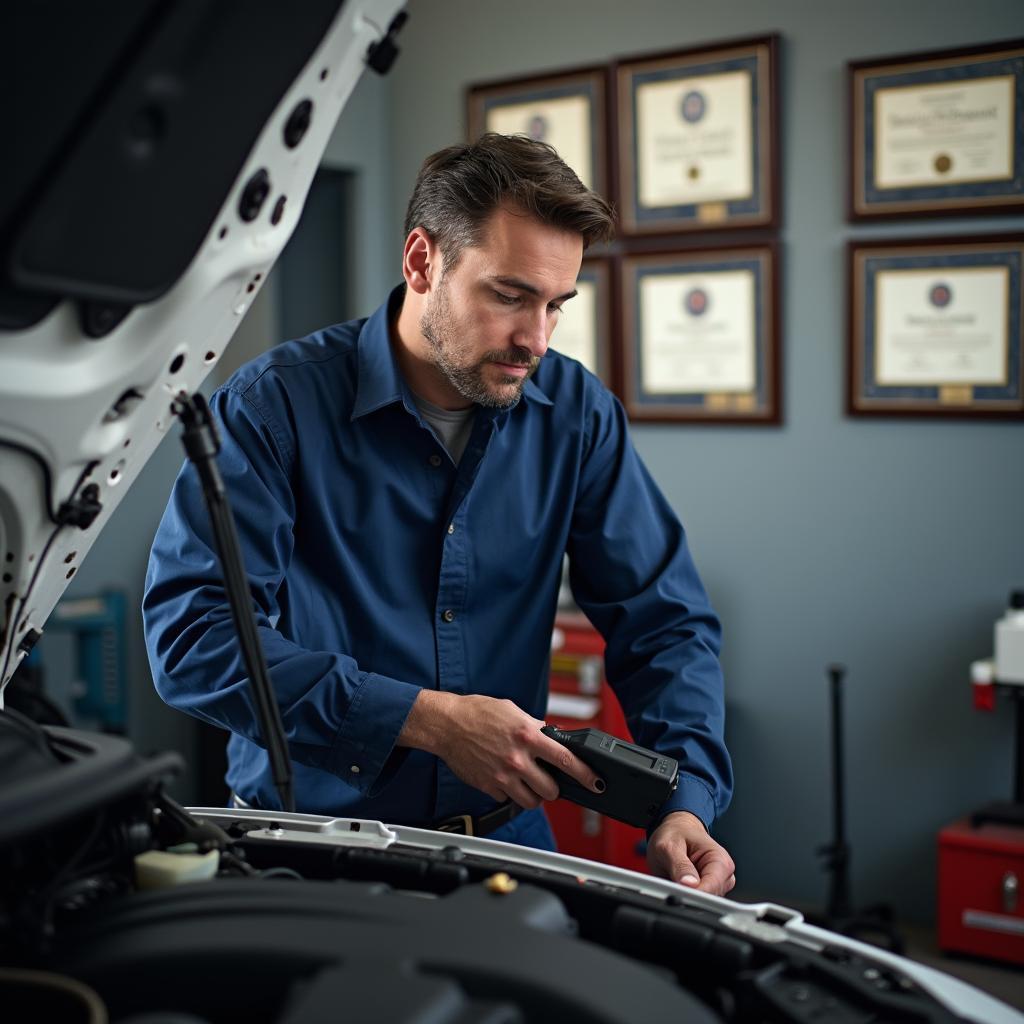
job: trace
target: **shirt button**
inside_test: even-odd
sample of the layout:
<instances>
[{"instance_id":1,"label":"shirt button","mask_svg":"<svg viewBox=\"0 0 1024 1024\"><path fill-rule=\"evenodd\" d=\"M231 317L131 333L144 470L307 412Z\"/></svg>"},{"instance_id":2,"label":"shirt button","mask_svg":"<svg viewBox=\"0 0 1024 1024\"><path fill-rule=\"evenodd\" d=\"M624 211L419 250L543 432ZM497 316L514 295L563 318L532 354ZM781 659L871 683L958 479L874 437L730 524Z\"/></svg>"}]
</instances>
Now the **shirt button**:
<instances>
[{"instance_id":1,"label":"shirt button","mask_svg":"<svg viewBox=\"0 0 1024 1024\"><path fill-rule=\"evenodd\" d=\"M448 623L452 622L455 618L455 613L450 609L446 609L442 614L443 620Z\"/></svg>"},{"instance_id":2,"label":"shirt button","mask_svg":"<svg viewBox=\"0 0 1024 1024\"><path fill-rule=\"evenodd\" d=\"M359 774L361 770L358 765L351 765L350 768L351 773L355 774Z\"/></svg>"},{"instance_id":3,"label":"shirt button","mask_svg":"<svg viewBox=\"0 0 1024 1024\"><path fill-rule=\"evenodd\" d=\"M447 529L447 533L450 535L454 534L455 530L454 524L449 524L449 525Z\"/></svg>"},{"instance_id":4,"label":"shirt button","mask_svg":"<svg viewBox=\"0 0 1024 1024\"><path fill-rule=\"evenodd\" d=\"M432 454L429 458L430 465L436 468L442 464L442 458L437 454Z\"/></svg>"}]
</instances>

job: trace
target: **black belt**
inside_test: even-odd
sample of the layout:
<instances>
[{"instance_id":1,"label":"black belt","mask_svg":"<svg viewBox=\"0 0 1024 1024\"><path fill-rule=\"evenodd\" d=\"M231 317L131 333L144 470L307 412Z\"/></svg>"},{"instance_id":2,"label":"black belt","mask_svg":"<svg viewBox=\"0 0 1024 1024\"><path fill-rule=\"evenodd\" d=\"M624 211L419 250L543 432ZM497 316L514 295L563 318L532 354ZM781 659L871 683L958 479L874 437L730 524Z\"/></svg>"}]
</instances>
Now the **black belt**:
<instances>
[{"instance_id":1,"label":"black belt","mask_svg":"<svg viewBox=\"0 0 1024 1024\"><path fill-rule=\"evenodd\" d=\"M481 837L488 835L517 817L525 809L511 801L507 801L487 813L477 817L466 814L453 816L432 827L439 832Z\"/></svg>"}]
</instances>

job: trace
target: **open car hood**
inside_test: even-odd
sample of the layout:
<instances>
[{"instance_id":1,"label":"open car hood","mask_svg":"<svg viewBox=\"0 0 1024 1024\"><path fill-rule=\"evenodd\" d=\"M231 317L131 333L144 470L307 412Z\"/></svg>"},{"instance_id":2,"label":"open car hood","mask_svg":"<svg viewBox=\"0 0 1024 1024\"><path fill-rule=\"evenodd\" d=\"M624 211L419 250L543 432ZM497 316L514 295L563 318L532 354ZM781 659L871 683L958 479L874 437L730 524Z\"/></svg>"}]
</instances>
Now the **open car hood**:
<instances>
[{"instance_id":1,"label":"open car hood","mask_svg":"<svg viewBox=\"0 0 1024 1024\"><path fill-rule=\"evenodd\" d=\"M130 4L101 0L87 4L39 0L17 5L4 24L10 40L5 115L10 156L0 169L0 695L116 506L173 422L170 404L177 392L194 393L216 363L298 221L306 194L340 112L372 53L386 65L393 45L386 36L402 0L304 0L300 5L268 0L137 0Z\"/></svg>"}]
</instances>

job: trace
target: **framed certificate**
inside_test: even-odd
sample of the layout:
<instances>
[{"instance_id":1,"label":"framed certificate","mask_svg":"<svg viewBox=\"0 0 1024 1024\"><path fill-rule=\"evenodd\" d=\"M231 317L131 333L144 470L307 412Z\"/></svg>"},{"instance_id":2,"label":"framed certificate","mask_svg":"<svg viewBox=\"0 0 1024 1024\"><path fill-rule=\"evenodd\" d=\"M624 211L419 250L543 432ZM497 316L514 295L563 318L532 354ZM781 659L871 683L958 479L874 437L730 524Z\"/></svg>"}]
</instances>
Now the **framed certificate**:
<instances>
[{"instance_id":1,"label":"framed certificate","mask_svg":"<svg viewBox=\"0 0 1024 1024\"><path fill-rule=\"evenodd\" d=\"M620 62L616 67L619 138L617 143L618 201L624 234L773 226L779 223L777 77L777 36L767 37Z\"/></svg>"},{"instance_id":2,"label":"framed certificate","mask_svg":"<svg viewBox=\"0 0 1024 1024\"><path fill-rule=\"evenodd\" d=\"M606 67L594 67L546 76L539 76L474 85L468 89L468 135L471 140L488 131L504 134L523 134L551 145L580 178L584 185L607 197L608 193L606 126Z\"/></svg>"},{"instance_id":3,"label":"framed certificate","mask_svg":"<svg viewBox=\"0 0 1024 1024\"><path fill-rule=\"evenodd\" d=\"M1024 212L1024 39L1001 44L848 64L851 111L851 171L849 213L851 221L896 217Z\"/></svg>"},{"instance_id":4,"label":"framed certificate","mask_svg":"<svg viewBox=\"0 0 1024 1024\"><path fill-rule=\"evenodd\" d=\"M774 242L743 247L712 248L628 256L622 262L623 396L626 409L634 420L656 421L770 424L781 423L778 259Z\"/></svg>"},{"instance_id":5,"label":"framed certificate","mask_svg":"<svg viewBox=\"0 0 1024 1024\"><path fill-rule=\"evenodd\" d=\"M577 279L577 295L564 304L550 342L552 348L579 361L610 388L612 384L610 265L606 259L585 259Z\"/></svg>"},{"instance_id":6,"label":"framed certificate","mask_svg":"<svg viewBox=\"0 0 1024 1024\"><path fill-rule=\"evenodd\" d=\"M1022 272L1024 268L1024 235L885 242L852 242L849 246L849 283L848 412L852 415L974 416L1024 418L1024 369L1022 365Z\"/></svg>"}]
</instances>

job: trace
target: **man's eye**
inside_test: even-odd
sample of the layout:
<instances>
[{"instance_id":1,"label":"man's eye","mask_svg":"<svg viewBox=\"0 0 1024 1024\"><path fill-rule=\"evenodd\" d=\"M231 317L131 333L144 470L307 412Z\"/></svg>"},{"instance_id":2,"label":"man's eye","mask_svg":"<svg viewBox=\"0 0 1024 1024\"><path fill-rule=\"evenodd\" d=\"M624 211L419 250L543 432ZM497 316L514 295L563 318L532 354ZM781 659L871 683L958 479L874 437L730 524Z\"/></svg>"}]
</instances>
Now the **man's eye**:
<instances>
[{"instance_id":1,"label":"man's eye","mask_svg":"<svg viewBox=\"0 0 1024 1024\"><path fill-rule=\"evenodd\" d=\"M502 303L511 306L519 302L519 297L515 295L510 295L496 291L494 293L497 299Z\"/></svg>"},{"instance_id":2,"label":"man's eye","mask_svg":"<svg viewBox=\"0 0 1024 1024\"><path fill-rule=\"evenodd\" d=\"M548 308L550 313L560 313L562 310L562 306L558 304L550 304Z\"/></svg>"}]
</instances>

